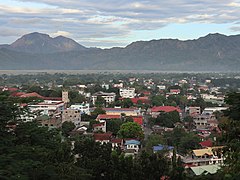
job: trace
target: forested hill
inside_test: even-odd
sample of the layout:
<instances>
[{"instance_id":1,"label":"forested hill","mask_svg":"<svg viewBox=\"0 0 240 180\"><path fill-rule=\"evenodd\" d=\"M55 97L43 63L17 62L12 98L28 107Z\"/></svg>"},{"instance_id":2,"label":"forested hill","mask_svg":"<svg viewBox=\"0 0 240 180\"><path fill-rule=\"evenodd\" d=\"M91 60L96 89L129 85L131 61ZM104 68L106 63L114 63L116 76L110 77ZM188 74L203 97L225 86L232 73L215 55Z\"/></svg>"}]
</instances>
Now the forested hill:
<instances>
[{"instance_id":1,"label":"forested hill","mask_svg":"<svg viewBox=\"0 0 240 180\"><path fill-rule=\"evenodd\" d=\"M240 35L228 36L220 34L210 34L195 40L191 40L183 41L175 39L168 39L145 41L140 41L132 43L124 48L119 48L117 47L109 49L87 48L79 44L74 40L61 36L52 39L49 35L38 33L33 33L25 35L10 45L0 45L0 69L28 69L32 70L37 69L68 69L115 70L153 70L186 71L240 71Z\"/></svg>"}]
</instances>

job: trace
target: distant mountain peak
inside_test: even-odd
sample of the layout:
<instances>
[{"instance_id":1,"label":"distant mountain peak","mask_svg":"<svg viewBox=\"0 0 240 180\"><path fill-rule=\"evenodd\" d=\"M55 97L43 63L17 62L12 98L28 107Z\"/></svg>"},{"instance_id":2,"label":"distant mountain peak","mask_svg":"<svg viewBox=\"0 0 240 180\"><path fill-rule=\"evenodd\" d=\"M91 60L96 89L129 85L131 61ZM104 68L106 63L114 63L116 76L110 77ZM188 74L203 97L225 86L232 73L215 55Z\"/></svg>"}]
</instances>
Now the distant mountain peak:
<instances>
[{"instance_id":1,"label":"distant mountain peak","mask_svg":"<svg viewBox=\"0 0 240 180\"><path fill-rule=\"evenodd\" d=\"M32 53L51 53L60 52L75 51L87 49L85 47L79 44L73 40L69 38L62 36L58 36L54 38L51 37L47 34L37 32L33 32L33 33L26 34L22 36L22 37L18 39L10 45L10 49L17 51Z\"/></svg>"}]
</instances>

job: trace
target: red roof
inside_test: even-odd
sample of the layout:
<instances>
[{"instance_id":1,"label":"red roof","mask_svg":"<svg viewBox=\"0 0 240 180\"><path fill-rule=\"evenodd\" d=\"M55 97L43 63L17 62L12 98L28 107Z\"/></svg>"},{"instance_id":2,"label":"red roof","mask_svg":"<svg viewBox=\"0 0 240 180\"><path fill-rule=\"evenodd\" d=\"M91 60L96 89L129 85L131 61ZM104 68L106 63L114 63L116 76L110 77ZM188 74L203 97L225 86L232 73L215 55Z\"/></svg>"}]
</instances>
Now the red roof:
<instances>
[{"instance_id":1,"label":"red roof","mask_svg":"<svg viewBox=\"0 0 240 180\"><path fill-rule=\"evenodd\" d=\"M21 92L15 92L10 95L12 96L19 97L27 93Z\"/></svg>"},{"instance_id":2,"label":"red roof","mask_svg":"<svg viewBox=\"0 0 240 180\"><path fill-rule=\"evenodd\" d=\"M151 112L158 112L162 111L165 112L169 112L176 111L180 113L182 112L178 107L170 106L156 106L158 107L153 107L151 110Z\"/></svg>"},{"instance_id":3,"label":"red roof","mask_svg":"<svg viewBox=\"0 0 240 180\"><path fill-rule=\"evenodd\" d=\"M44 100L51 100L62 101L62 98L60 97L43 97Z\"/></svg>"},{"instance_id":4,"label":"red roof","mask_svg":"<svg viewBox=\"0 0 240 180\"><path fill-rule=\"evenodd\" d=\"M135 104L139 103L137 102L140 101L145 104L150 103L149 99L147 98L149 97L140 97L138 98L131 98L131 101Z\"/></svg>"},{"instance_id":5,"label":"red roof","mask_svg":"<svg viewBox=\"0 0 240 180\"><path fill-rule=\"evenodd\" d=\"M213 144L211 140L207 140L199 143L203 148L206 147L212 147L213 145Z\"/></svg>"},{"instance_id":6,"label":"red roof","mask_svg":"<svg viewBox=\"0 0 240 180\"><path fill-rule=\"evenodd\" d=\"M108 111L134 111L139 109L136 108L103 108L103 110Z\"/></svg>"},{"instance_id":7,"label":"red roof","mask_svg":"<svg viewBox=\"0 0 240 180\"><path fill-rule=\"evenodd\" d=\"M108 140L110 141L112 136L112 133L94 133L94 139L99 141Z\"/></svg>"},{"instance_id":8,"label":"red roof","mask_svg":"<svg viewBox=\"0 0 240 180\"><path fill-rule=\"evenodd\" d=\"M6 91L14 92L18 90L18 88L6 88Z\"/></svg>"},{"instance_id":9,"label":"red roof","mask_svg":"<svg viewBox=\"0 0 240 180\"><path fill-rule=\"evenodd\" d=\"M120 119L121 116L119 115L111 115L103 114L99 114L96 119L98 120L103 119Z\"/></svg>"},{"instance_id":10,"label":"red roof","mask_svg":"<svg viewBox=\"0 0 240 180\"><path fill-rule=\"evenodd\" d=\"M132 117L134 122L138 123L140 125L144 124L143 123L143 117L141 116L137 116L139 117Z\"/></svg>"},{"instance_id":11,"label":"red roof","mask_svg":"<svg viewBox=\"0 0 240 180\"><path fill-rule=\"evenodd\" d=\"M20 96L20 97L24 98L31 97L36 97L44 99L42 98L44 97L35 92L31 92L33 93L27 93Z\"/></svg>"},{"instance_id":12,"label":"red roof","mask_svg":"<svg viewBox=\"0 0 240 180\"><path fill-rule=\"evenodd\" d=\"M117 144L122 143L123 139L117 138L116 139L112 139L111 142L114 143L119 143Z\"/></svg>"},{"instance_id":13,"label":"red roof","mask_svg":"<svg viewBox=\"0 0 240 180\"><path fill-rule=\"evenodd\" d=\"M93 127L104 126L105 123L100 123L98 124L93 124Z\"/></svg>"}]
</instances>

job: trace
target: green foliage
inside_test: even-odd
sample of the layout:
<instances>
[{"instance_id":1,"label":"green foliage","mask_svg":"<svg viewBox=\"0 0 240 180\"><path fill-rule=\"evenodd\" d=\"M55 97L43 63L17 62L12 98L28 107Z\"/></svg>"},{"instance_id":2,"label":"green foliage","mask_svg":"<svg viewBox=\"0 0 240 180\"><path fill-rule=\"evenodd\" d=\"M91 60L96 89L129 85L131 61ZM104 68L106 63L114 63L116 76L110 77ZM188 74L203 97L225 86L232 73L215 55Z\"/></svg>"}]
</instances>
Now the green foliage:
<instances>
[{"instance_id":1,"label":"green foliage","mask_svg":"<svg viewBox=\"0 0 240 180\"><path fill-rule=\"evenodd\" d=\"M67 137L68 135L69 137L69 134L75 127L74 123L70 121L65 121L62 125L62 131L63 135Z\"/></svg>"},{"instance_id":2,"label":"green foliage","mask_svg":"<svg viewBox=\"0 0 240 180\"><path fill-rule=\"evenodd\" d=\"M164 139L166 139L167 144L173 146L177 148L177 152L182 154L186 154L191 150L196 149L200 147L198 143L200 142L200 141L199 137L195 134L193 133L189 133L185 132L185 130L181 128L173 128L175 129L171 132L165 132L164 135Z\"/></svg>"},{"instance_id":3,"label":"green foliage","mask_svg":"<svg viewBox=\"0 0 240 180\"><path fill-rule=\"evenodd\" d=\"M79 91L75 91L71 90L70 92L69 90L69 99L71 104L81 103L85 101L86 101L85 97L82 95L77 92Z\"/></svg>"},{"instance_id":4,"label":"green foliage","mask_svg":"<svg viewBox=\"0 0 240 180\"><path fill-rule=\"evenodd\" d=\"M169 113L163 112L161 112L159 116L154 120L155 122L153 123L164 127L173 128L175 123L178 122L180 122L180 117L178 112L177 111L173 111L171 112L167 112Z\"/></svg>"},{"instance_id":5,"label":"green foliage","mask_svg":"<svg viewBox=\"0 0 240 180\"><path fill-rule=\"evenodd\" d=\"M106 111L101 108L102 107L98 107L96 108L95 108L93 112L91 114L92 119L96 119L99 114L106 114Z\"/></svg>"},{"instance_id":6,"label":"green foliage","mask_svg":"<svg viewBox=\"0 0 240 180\"><path fill-rule=\"evenodd\" d=\"M230 106L228 110L224 112L226 117L227 117L220 125L223 130L224 130L223 138L228 147L225 148L226 162L227 166L225 166L224 171L231 176L232 179L235 179L232 177L239 177L240 175L239 168L240 170L240 94L238 93L230 93L226 99L226 103Z\"/></svg>"},{"instance_id":7,"label":"green foliage","mask_svg":"<svg viewBox=\"0 0 240 180\"><path fill-rule=\"evenodd\" d=\"M162 136L157 134L153 134L149 135L147 140L145 146L146 151L149 153L153 152L153 146L157 146L159 144L164 144L164 140Z\"/></svg>"},{"instance_id":8,"label":"green foliage","mask_svg":"<svg viewBox=\"0 0 240 180\"><path fill-rule=\"evenodd\" d=\"M143 139L144 137L143 131L140 125L134 122L129 122L122 124L119 131L118 130L118 135L122 138L132 138Z\"/></svg>"},{"instance_id":9,"label":"green foliage","mask_svg":"<svg viewBox=\"0 0 240 180\"><path fill-rule=\"evenodd\" d=\"M122 100L122 104L121 102L123 108L129 108L133 106L133 103L130 98L126 98Z\"/></svg>"},{"instance_id":10,"label":"green foliage","mask_svg":"<svg viewBox=\"0 0 240 180\"><path fill-rule=\"evenodd\" d=\"M111 132L115 135L117 135L117 134L120 129L120 127L122 124L123 123L121 119L109 119L111 120L107 120L106 124L107 122L107 131L110 132Z\"/></svg>"},{"instance_id":11,"label":"green foliage","mask_svg":"<svg viewBox=\"0 0 240 180\"><path fill-rule=\"evenodd\" d=\"M162 106L166 100L164 96L160 95L156 95L158 96L153 96L151 99L152 105L155 106Z\"/></svg>"}]
</instances>

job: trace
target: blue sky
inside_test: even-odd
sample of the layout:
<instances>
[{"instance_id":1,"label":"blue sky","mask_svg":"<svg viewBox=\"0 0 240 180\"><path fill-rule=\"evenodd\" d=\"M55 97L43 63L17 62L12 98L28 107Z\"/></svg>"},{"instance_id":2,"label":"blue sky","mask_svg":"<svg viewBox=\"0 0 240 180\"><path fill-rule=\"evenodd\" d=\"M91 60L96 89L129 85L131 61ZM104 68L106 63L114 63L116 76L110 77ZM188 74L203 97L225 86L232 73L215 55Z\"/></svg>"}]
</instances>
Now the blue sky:
<instances>
[{"instance_id":1,"label":"blue sky","mask_svg":"<svg viewBox=\"0 0 240 180\"><path fill-rule=\"evenodd\" d=\"M38 0L0 0L0 44L11 43L21 36L28 33L35 32L46 33L53 37L61 35L71 38L83 45L89 47L98 47L109 48L115 46L125 46L135 41L157 39L171 38L184 40L189 39L196 39L207 34L216 32L228 35L236 34L240 34L240 0L169 0L165 1L157 0L139 0L137 1L129 0Z\"/></svg>"}]
</instances>

